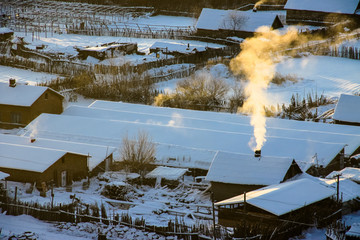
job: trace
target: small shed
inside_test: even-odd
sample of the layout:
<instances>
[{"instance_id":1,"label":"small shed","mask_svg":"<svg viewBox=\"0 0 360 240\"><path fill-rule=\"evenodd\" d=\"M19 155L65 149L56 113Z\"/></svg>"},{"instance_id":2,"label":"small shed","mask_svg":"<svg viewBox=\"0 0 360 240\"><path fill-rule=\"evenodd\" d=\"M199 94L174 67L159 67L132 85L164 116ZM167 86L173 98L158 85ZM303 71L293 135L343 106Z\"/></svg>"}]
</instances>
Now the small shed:
<instances>
[{"instance_id":1,"label":"small shed","mask_svg":"<svg viewBox=\"0 0 360 240\"><path fill-rule=\"evenodd\" d=\"M176 187L179 183L179 182L184 180L184 176L188 170L189 169L179 168L175 168L162 166L158 166L153 170L147 174L146 174L145 178L147 179L151 179L153 184L156 185L167 185L171 187Z\"/></svg>"},{"instance_id":2,"label":"small shed","mask_svg":"<svg viewBox=\"0 0 360 240\"><path fill-rule=\"evenodd\" d=\"M155 42L150 48L150 53L155 52L161 52L164 54L176 55L180 55L193 54L198 52L202 52L206 51L206 48L202 46L197 46L189 44L191 43L185 44L180 44L164 42Z\"/></svg>"},{"instance_id":3,"label":"small shed","mask_svg":"<svg viewBox=\"0 0 360 240\"><path fill-rule=\"evenodd\" d=\"M14 33L14 31L10 29L5 27L1 27L0 30L0 42L4 42L9 40L13 37Z\"/></svg>"},{"instance_id":4,"label":"small shed","mask_svg":"<svg viewBox=\"0 0 360 240\"><path fill-rule=\"evenodd\" d=\"M60 114L63 110L63 101L64 97L60 94L52 89L47 87L38 86L22 85L17 84L15 79L10 79L8 84L0 83L0 128L10 128L23 127L29 123L42 113L49 113Z\"/></svg>"},{"instance_id":5,"label":"small shed","mask_svg":"<svg viewBox=\"0 0 360 240\"><path fill-rule=\"evenodd\" d=\"M226 36L236 36L242 38L252 37L256 32L262 31L260 27L265 26L269 28L274 29L282 28L284 26L277 15L272 13L257 11L258 12L248 11L226 10L203 8L201 13L196 24L197 34L203 36L223 37Z\"/></svg>"},{"instance_id":6,"label":"small shed","mask_svg":"<svg viewBox=\"0 0 360 240\"><path fill-rule=\"evenodd\" d=\"M86 177L88 172L87 161L88 156L82 154L51 149L18 145L5 143L0 143L0 150L1 154L0 159L0 171L11 175L6 179L12 181L36 183L37 187L40 188L44 183L48 184L53 183L57 186L61 186L64 187L72 184L72 181L80 180Z\"/></svg>"},{"instance_id":7,"label":"small shed","mask_svg":"<svg viewBox=\"0 0 360 240\"><path fill-rule=\"evenodd\" d=\"M335 123L340 124L353 125L360 126L360 96L341 94L332 117Z\"/></svg>"},{"instance_id":8,"label":"small shed","mask_svg":"<svg viewBox=\"0 0 360 240\"><path fill-rule=\"evenodd\" d=\"M91 56L100 60L103 60L107 58L113 58L121 55L128 54L136 53L137 51L137 43L121 43L111 42L113 43L108 43L97 46L77 47L74 48L78 51L78 55L80 59L87 59L88 56Z\"/></svg>"},{"instance_id":9,"label":"small shed","mask_svg":"<svg viewBox=\"0 0 360 240\"><path fill-rule=\"evenodd\" d=\"M239 154L224 152L218 152L214 158L205 179L211 182L211 188L214 194L215 201L218 201L266 186L280 183L302 172L300 168L294 160L290 158L265 156L255 157L252 155Z\"/></svg>"},{"instance_id":10,"label":"small shed","mask_svg":"<svg viewBox=\"0 0 360 240\"><path fill-rule=\"evenodd\" d=\"M335 190L325 186L318 182L307 179L298 179L300 180L289 181L279 184L269 186L255 190L214 204L219 208L218 218L221 225L231 227L242 226L246 225L247 231L253 230L253 235L261 234L266 238L274 234L275 239L285 239L276 235L280 232L284 232L284 235L296 235L306 225L310 225L317 221L329 216L340 208L332 198L336 192Z\"/></svg>"},{"instance_id":11,"label":"small shed","mask_svg":"<svg viewBox=\"0 0 360 240\"><path fill-rule=\"evenodd\" d=\"M342 20L351 19L358 21L360 20L359 10L360 6L360 0L297 0L288 0L284 8L287 12L286 16L286 20L288 24L292 24L301 23L308 25L320 25L337 23Z\"/></svg>"},{"instance_id":12,"label":"small shed","mask_svg":"<svg viewBox=\"0 0 360 240\"><path fill-rule=\"evenodd\" d=\"M346 236L346 240L359 240L360 238L360 223L353 223L350 228L345 234Z\"/></svg>"}]
</instances>

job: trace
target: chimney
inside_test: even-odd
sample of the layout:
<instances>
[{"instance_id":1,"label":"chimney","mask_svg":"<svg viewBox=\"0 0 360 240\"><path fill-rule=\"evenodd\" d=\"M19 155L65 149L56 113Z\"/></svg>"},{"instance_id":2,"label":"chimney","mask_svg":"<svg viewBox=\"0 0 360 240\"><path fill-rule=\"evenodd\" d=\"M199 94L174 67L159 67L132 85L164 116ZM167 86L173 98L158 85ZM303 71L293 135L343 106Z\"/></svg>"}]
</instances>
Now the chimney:
<instances>
[{"instance_id":1,"label":"chimney","mask_svg":"<svg viewBox=\"0 0 360 240\"><path fill-rule=\"evenodd\" d=\"M255 154L254 155L255 157L259 157L260 159L261 155L261 150L255 150Z\"/></svg>"},{"instance_id":2,"label":"chimney","mask_svg":"<svg viewBox=\"0 0 360 240\"><path fill-rule=\"evenodd\" d=\"M9 81L9 87L15 87L16 85L16 80L12 78L10 78Z\"/></svg>"},{"instance_id":3,"label":"chimney","mask_svg":"<svg viewBox=\"0 0 360 240\"><path fill-rule=\"evenodd\" d=\"M257 8L255 6L252 10L253 12L257 12Z\"/></svg>"},{"instance_id":4,"label":"chimney","mask_svg":"<svg viewBox=\"0 0 360 240\"><path fill-rule=\"evenodd\" d=\"M37 140L35 138L31 138L30 141L32 143L33 143Z\"/></svg>"}]
</instances>

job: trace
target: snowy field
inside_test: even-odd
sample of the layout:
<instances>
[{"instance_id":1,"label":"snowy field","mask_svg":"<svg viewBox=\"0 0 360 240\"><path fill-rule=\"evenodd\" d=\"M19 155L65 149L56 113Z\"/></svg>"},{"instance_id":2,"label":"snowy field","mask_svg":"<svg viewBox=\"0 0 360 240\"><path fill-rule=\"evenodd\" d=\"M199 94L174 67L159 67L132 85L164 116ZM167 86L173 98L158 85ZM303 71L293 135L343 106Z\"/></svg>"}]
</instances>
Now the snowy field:
<instances>
[{"instance_id":1,"label":"snowy field","mask_svg":"<svg viewBox=\"0 0 360 240\"><path fill-rule=\"evenodd\" d=\"M211 47L215 48L224 47L223 45L198 41L188 40L157 39L147 38L134 38L122 37L100 36L93 36L73 34L47 34L47 37L45 37L45 33L40 33L40 39L33 39L31 33L17 32L16 31L15 36L24 37L25 42L29 43L28 48L34 49L40 45L46 45L44 52L63 53L67 55L77 55L77 52L74 48L74 46L83 46L81 47L90 46L94 46L114 42L121 42L137 43L138 47L138 51L148 54L149 52L149 48L156 42L163 42L170 43L187 45L188 43L192 46L207 47Z\"/></svg>"}]
</instances>

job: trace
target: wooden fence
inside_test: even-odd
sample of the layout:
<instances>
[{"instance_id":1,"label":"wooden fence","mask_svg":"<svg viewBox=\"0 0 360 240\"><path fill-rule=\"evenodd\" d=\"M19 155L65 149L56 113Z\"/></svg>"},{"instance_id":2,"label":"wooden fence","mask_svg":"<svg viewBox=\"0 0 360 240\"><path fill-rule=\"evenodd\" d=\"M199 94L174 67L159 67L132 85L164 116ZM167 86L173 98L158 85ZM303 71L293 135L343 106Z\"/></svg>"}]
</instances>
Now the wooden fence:
<instances>
[{"instance_id":1,"label":"wooden fence","mask_svg":"<svg viewBox=\"0 0 360 240\"><path fill-rule=\"evenodd\" d=\"M78 209L71 204L69 205L57 206L52 209L48 206L42 206L38 204L33 204L9 201L0 201L0 206L7 215L15 215L15 216L24 214L32 216L40 220L59 222L68 222L72 223L89 222L100 222L106 225L122 225L148 232L153 232L165 236L176 236L185 239L211 239L213 231L209 226L202 225L198 226L188 226L175 220L174 222L170 220L167 227L162 227L146 224L144 219L133 219L126 214L120 217L116 215L110 218L93 216L84 214L80 214ZM218 232L222 234L226 231L223 230Z\"/></svg>"}]
</instances>

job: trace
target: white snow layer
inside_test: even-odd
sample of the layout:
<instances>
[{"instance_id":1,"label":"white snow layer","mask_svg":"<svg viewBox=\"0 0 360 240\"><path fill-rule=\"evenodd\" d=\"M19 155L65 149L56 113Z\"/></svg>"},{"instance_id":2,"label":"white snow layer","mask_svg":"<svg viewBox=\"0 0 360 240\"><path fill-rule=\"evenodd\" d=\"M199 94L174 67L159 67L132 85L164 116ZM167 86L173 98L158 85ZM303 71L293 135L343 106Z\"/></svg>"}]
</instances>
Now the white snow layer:
<instances>
[{"instance_id":1,"label":"white snow layer","mask_svg":"<svg viewBox=\"0 0 360 240\"><path fill-rule=\"evenodd\" d=\"M293 160L291 158L287 158L263 156L261 158L257 158L252 155L235 154L233 153L218 152L214 159L206 176L206 180L210 181L235 184L254 185L268 185L277 184L284 180L284 178L291 165Z\"/></svg>"},{"instance_id":2,"label":"white snow layer","mask_svg":"<svg viewBox=\"0 0 360 240\"><path fill-rule=\"evenodd\" d=\"M359 0L300 0L302 1L296 0L288 0L284 8L284 9L299 10L313 11L322 12L337 13L350 14L354 14L356 10L359 3Z\"/></svg>"},{"instance_id":3,"label":"white snow layer","mask_svg":"<svg viewBox=\"0 0 360 240\"><path fill-rule=\"evenodd\" d=\"M360 123L360 110L359 112L360 106L360 96L341 94L338 102L336 106L335 111L333 115L333 119L336 120L340 121L356 123Z\"/></svg>"},{"instance_id":4,"label":"white snow layer","mask_svg":"<svg viewBox=\"0 0 360 240\"><path fill-rule=\"evenodd\" d=\"M255 206L277 216L280 216L295 210L330 197L334 195L335 191L318 183L308 179L300 179L266 187L246 193L246 202L251 205ZM243 203L244 201L244 194L238 196L216 203L217 206L232 204Z\"/></svg>"}]
</instances>

